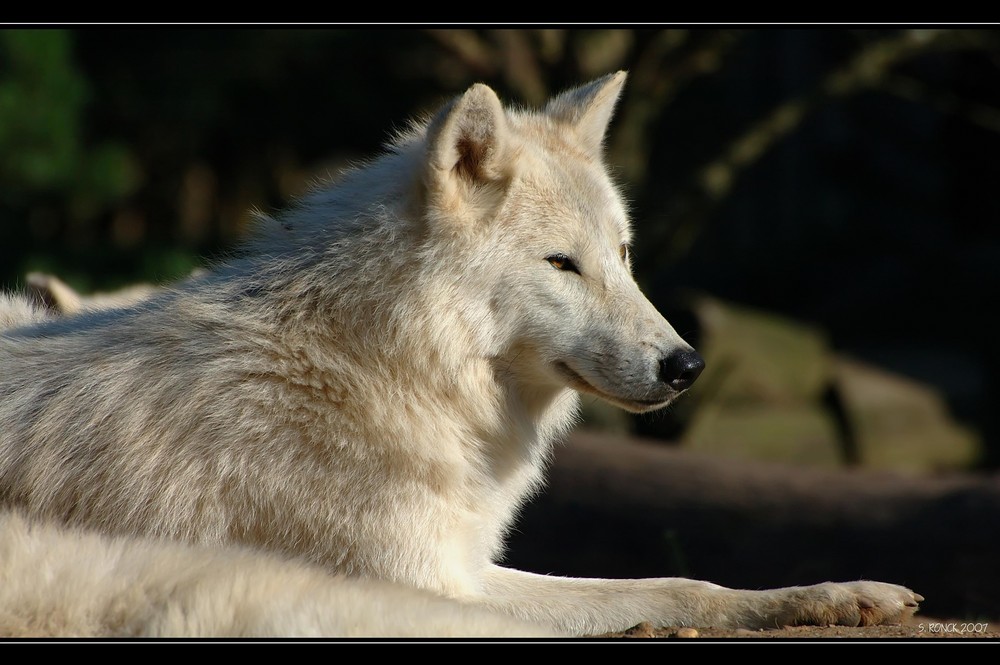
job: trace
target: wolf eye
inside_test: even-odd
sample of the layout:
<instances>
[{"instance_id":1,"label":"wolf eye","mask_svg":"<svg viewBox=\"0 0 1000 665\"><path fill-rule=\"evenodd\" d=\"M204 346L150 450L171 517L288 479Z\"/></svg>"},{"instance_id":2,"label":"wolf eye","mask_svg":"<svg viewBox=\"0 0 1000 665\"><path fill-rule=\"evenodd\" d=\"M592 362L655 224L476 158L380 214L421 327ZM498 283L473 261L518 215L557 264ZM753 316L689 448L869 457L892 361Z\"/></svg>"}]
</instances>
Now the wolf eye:
<instances>
[{"instance_id":1,"label":"wolf eye","mask_svg":"<svg viewBox=\"0 0 1000 665\"><path fill-rule=\"evenodd\" d=\"M621 244L619 250L619 254L622 261L627 264L629 262L630 254L629 247L625 244Z\"/></svg>"},{"instance_id":2,"label":"wolf eye","mask_svg":"<svg viewBox=\"0 0 1000 665\"><path fill-rule=\"evenodd\" d=\"M554 267L560 270L573 272L577 274L581 273L573 261L568 257L562 254L556 254L546 257L546 260Z\"/></svg>"}]
</instances>

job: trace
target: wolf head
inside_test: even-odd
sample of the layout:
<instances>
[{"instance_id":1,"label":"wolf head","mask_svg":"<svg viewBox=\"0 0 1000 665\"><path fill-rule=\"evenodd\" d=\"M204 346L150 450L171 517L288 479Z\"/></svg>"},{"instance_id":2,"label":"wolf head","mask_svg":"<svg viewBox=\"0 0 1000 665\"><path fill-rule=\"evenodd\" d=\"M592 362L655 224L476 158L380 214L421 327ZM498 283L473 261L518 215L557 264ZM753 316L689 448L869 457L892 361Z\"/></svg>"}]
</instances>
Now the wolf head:
<instances>
[{"instance_id":1,"label":"wolf head","mask_svg":"<svg viewBox=\"0 0 1000 665\"><path fill-rule=\"evenodd\" d=\"M502 370L523 387L569 386L637 413L663 407L695 381L705 363L641 293L630 271L630 222L622 198L609 176L602 155L602 142L626 76L620 71L554 97L542 112L506 110L492 89L477 83L437 114L427 127L423 181L424 215L432 246L446 248L437 259L460 270L455 286L479 295L467 315L488 337L493 354L503 361Z\"/></svg>"}]
</instances>

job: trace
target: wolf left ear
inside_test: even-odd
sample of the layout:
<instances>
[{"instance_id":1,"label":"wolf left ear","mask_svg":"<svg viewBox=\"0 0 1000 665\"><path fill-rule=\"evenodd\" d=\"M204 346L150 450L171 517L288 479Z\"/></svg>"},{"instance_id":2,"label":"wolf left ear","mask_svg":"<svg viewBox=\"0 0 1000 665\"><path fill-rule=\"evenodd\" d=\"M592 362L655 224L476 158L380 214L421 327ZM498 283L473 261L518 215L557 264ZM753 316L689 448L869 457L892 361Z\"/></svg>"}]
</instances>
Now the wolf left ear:
<instances>
[{"instance_id":1,"label":"wolf left ear","mask_svg":"<svg viewBox=\"0 0 1000 665\"><path fill-rule=\"evenodd\" d=\"M428 129L428 156L433 178L446 178L455 177L470 183L484 183L500 180L504 176L509 141L506 116L499 99L494 91L484 84L474 84L462 95L442 110L432 121Z\"/></svg>"},{"instance_id":2,"label":"wolf left ear","mask_svg":"<svg viewBox=\"0 0 1000 665\"><path fill-rule=\"evenodd\" d=\"M546 112L555 119L566 123L575 128L578 137L584 148L594 155L600 155L605 134L627 76L626 72L618 71L595 80L582 86L563 92L551 100L546 107Z\"/></svg>"}]
</instances>

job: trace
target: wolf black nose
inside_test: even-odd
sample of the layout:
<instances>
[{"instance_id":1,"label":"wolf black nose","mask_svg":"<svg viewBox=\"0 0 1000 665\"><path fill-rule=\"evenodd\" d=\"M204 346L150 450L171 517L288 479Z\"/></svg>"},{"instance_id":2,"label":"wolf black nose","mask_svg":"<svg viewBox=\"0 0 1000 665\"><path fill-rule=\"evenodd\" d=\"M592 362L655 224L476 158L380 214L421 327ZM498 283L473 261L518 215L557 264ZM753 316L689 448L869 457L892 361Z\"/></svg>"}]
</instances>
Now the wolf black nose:
<instances>
[{"instance_id":1,"label":"wolf black nose","mask_svg":"<svg viewBox=\"0 0 1000 665\"><path fill-rule=\"evenodd\" d=\"M685 390L692 385L704 369L705 363L699 354L693 350L675 352L660 360L660 380L668 384L677 391Z\"/></svg>"}]
</instances>

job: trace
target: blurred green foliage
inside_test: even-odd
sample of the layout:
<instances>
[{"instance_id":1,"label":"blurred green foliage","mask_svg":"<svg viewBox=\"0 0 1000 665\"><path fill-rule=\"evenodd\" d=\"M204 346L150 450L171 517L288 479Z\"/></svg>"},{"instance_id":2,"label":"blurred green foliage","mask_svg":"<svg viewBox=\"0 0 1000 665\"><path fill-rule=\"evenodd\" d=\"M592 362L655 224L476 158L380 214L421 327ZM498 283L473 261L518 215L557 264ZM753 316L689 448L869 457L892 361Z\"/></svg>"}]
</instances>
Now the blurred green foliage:
<instances>
[{"instance_id":1,"label":"blurred green foliage","mask_svg":"<svg viewBox=\"0 0 1000 665\"><path fill-rule=\"evenodd\" d=\"M67 198L69 210L79 217L93 216L119 201L133 190L136 183L135 167L126 146L106 141L91 143L84 132L83 117L90 93L86 78L77 66L72 48L72 37L66 30L0 30L0 194L7 205L24 205L40 195L50 194Z\"/></svg>"}]
</instances>

